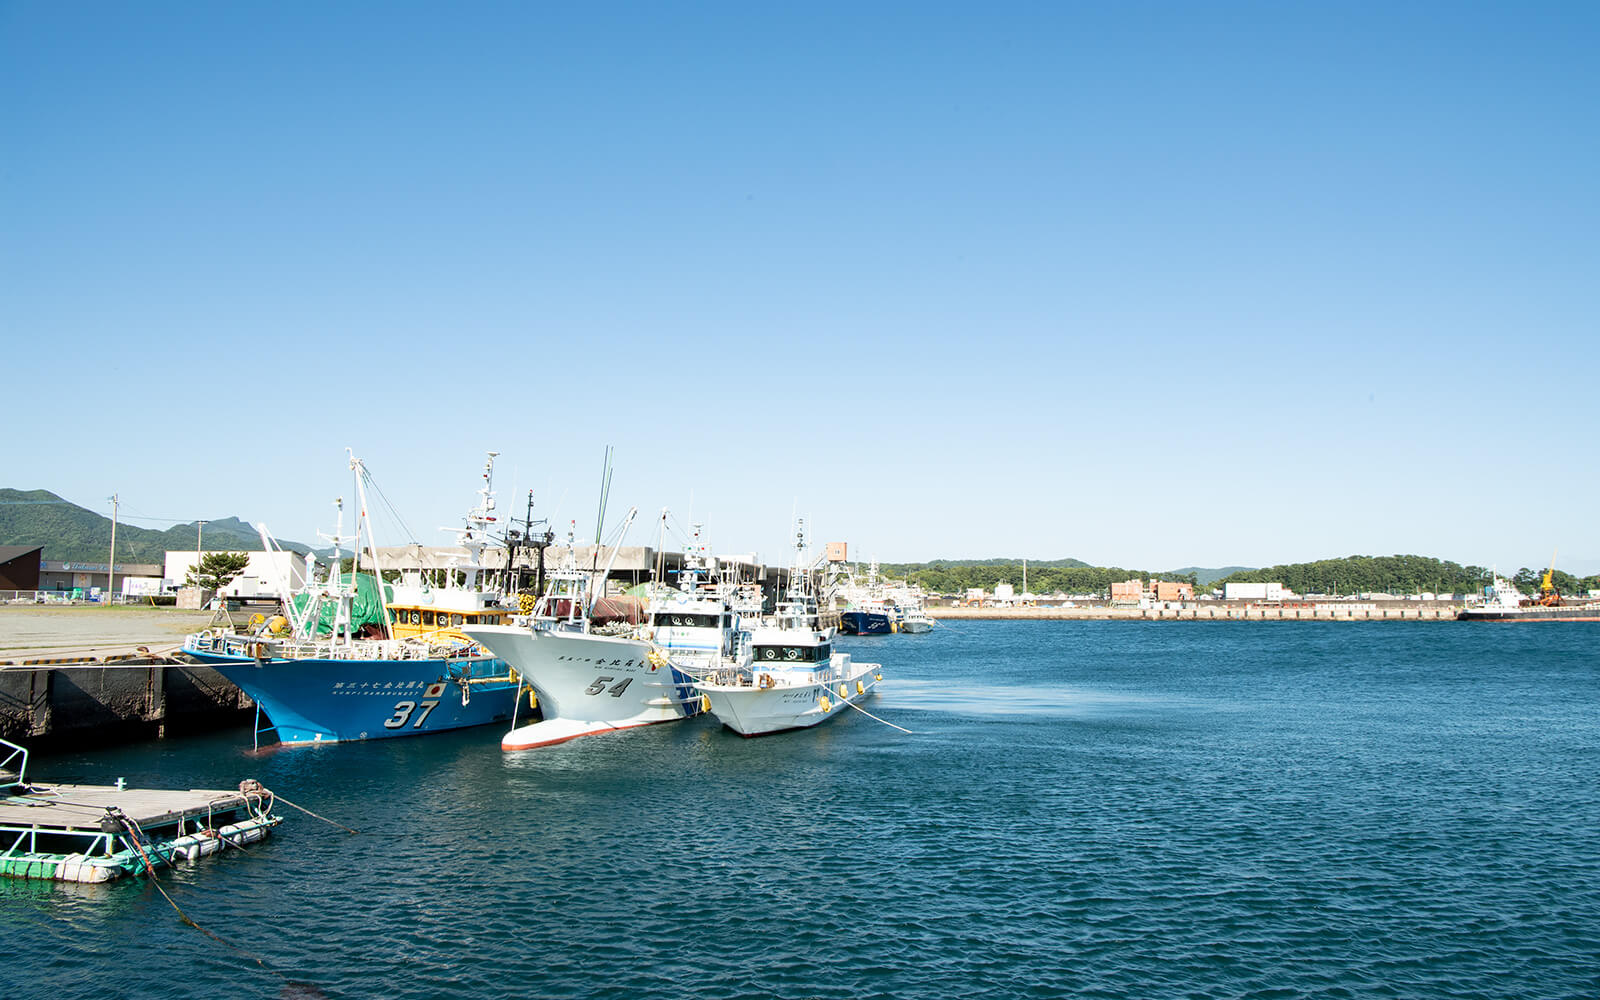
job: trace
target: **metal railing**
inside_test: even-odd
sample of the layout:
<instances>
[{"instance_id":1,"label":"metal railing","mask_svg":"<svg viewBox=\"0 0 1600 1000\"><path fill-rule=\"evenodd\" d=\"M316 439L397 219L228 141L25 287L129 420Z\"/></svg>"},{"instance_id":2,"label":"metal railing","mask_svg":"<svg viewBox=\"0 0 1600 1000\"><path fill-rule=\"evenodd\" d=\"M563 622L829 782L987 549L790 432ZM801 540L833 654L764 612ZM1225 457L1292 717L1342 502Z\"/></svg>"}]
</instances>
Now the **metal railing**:
<instances>
[{"instance_id":1,"label":"metal railing","mask_svg":"<svg viewBox=\"0 0 1600 1000\"><path fill-rule=\"evenodd\" d=\"M170 595L108 594L103 592L97 595L79 589L75 590L0 590L0 604L70 605L74 606L115 604L122 605L146 604L152 597L165 597L170 601Z\"/></svg>"},{"instance_id":2,"label":"metal railing","mask_svg":"<svg viewBox=\"0 0 1600 1000\"><path fill-rule=\"evenodd\" d=\"M0 761L0 791L7 791L25 785L28 749L0 738L0 749L9 748L11 752Z\"/></svg>"},{"instance_id":3,"label":"metal railing","mask_svg":"<svg viewBox=\"0 0 1600 1000\"><path fill-rule=\"evenodd\" d=\"M350 641L321 641L246 635L211 629L197 634L185 647L192 651L259 660L290 659L384 660L445 659L460 653L460 647L436 645L407 640L361 639Z\"/></svg>"}]
</instances>

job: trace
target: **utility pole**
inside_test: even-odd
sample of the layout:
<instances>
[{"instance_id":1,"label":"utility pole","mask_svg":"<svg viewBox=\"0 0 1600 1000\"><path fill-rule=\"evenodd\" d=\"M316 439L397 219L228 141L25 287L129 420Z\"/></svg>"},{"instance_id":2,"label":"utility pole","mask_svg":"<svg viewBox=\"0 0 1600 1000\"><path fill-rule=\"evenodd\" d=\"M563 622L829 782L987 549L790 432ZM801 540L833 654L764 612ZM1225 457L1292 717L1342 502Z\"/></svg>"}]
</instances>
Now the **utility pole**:
<instances>
[{"instance_id":1,"label":"utility pole","mask_svg":"<svg viewBox=\"0 0 1600 1000\"><path fill-rule=\"evenodd\" d=\"M115 546L119 497L117 493L110 498L113 508L110 553L108 565L108 594L107 598L108 606L114 598Z\"/></svg>"},{"instance_id":2,"label":"utility pole","mask_svg":"<svg viewBox=\"0 0 1600 1000\"><path fill-rule=\"evenodd\" d=\"M197 520L197 555L193 573L197 587L200 574L200 564L203 557L203 526L206 522L203 520Z\"/></svg>"}]
</instances>

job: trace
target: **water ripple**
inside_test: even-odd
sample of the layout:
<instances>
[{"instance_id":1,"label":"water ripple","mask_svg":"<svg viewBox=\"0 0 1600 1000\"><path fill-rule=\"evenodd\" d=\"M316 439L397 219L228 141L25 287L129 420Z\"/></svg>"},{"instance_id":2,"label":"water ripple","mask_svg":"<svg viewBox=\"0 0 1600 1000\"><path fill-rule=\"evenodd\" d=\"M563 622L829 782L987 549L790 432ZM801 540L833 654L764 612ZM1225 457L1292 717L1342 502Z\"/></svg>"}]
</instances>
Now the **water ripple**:
<instances>
[{"instance_id":1,"label":"water ripple","mask_svg":"<svg viewBox=\"0 0 1600 1000\"><path fill-rule=\"evenodd\" d=\"M884 663L886 680L871 710L918 732L910 738L855 715L813 731L745 741L703 720L592 737L537 752L504 755L492 730L246 758L237 734L36 761L41 773L77 772L87 779L225 787L248 773L363 832L353 837L295 814L272 841L163 876L173 898L232 949L184 927L152 886L63 887L0 883L12 959L0 974L5 1000L104 996L453 997L1099 997L1294 998L1595 996L1600 968L1600 791L1593 780L1600 692L1589 647L1562 630L1459 630L1388 625L1295 628L1118 623L974 623L957 632L853 641L853 651Z\"/></svg>"}]
</instances>

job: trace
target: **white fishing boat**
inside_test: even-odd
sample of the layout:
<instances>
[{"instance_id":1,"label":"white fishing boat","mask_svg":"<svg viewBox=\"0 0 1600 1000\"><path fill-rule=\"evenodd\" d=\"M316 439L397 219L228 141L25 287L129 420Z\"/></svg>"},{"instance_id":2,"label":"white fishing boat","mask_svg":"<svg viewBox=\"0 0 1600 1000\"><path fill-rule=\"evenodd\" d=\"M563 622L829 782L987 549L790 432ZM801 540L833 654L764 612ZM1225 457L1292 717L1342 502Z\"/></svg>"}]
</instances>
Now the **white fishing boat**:
<instances>
[{"instance_id":1,"label":"white fishing boat","mask_svg":"<svg viewBox=\"0 0 1600 1000\"><path fill-rule=\"evenodd\" d=\"M818 630L816 612L809 584L810 570L804 559L805 547L803 525L797 531L797 556L785 598L779 605L773 624L755 629L750 642L751 654L749 661L725 663L713 674L695 682L706 709L729 728L745 736L754 736L813 726L868 698L882 677L879 664L853 662L851 654L833 651L830 634Z\"/></svg>"},{"instance_id":2,"label":"white fishing boat","mask_svg":"<svg viewBox=\"0 0 1600 1000\"><path fill-rule=\"evenodd\" d=\"M574 566L570 543L566 563L550 577L550 586L526 625L466 627L463 632L512 666L533 690L543 720L515 727L501 740L504 751L523 750L565 742L585 735L680 720L701 713L701 701L691 683L727 659L750 655L737 619L717 593L700 589L699 568L691 559L674 590L653 588L644 622L607 621L599 595L609 570L588 573Z\"/></svg>"}]
</instances>

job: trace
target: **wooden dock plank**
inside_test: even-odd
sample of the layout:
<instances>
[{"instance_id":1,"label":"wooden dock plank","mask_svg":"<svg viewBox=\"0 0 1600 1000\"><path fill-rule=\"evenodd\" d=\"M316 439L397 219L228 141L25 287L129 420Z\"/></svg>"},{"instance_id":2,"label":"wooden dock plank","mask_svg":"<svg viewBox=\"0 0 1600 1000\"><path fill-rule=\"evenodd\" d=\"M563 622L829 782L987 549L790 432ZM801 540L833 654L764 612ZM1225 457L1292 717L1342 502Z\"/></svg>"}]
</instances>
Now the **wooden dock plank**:
<instances>
[{"instance_id":1,"label":"wooden dock plank","mask_svg":"<svg viewBox=\"0 0 1600 1000\"><path fill-rule=\"evenodd\" d=\"M120 789L110 786L32 783L29 793L0 797L0 825L35 827L41 830L97 830L108 806L118 808L142 827L158 827L185 818L226 812L244 807L247 799L238 791L197 789L173 790L126 788Z\"/></svg>"}]
</instances>

